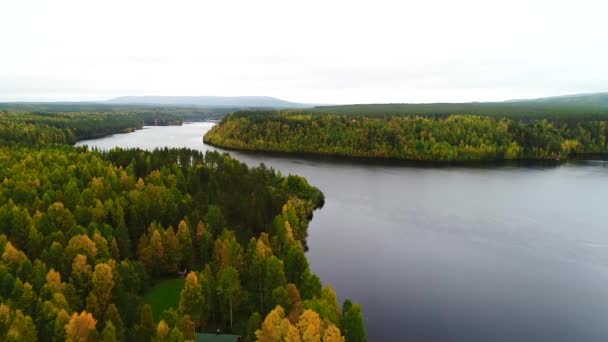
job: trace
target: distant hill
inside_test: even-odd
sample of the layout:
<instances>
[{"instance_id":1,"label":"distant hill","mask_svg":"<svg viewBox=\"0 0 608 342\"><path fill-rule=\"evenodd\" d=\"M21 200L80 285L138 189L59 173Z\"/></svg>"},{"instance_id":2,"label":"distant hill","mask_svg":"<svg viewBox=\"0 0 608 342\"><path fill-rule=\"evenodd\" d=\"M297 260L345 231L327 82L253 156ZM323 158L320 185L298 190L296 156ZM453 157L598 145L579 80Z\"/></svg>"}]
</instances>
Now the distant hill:
<instances>
[{"instance_id":1,"label":"distant hill","mask_svg":"<svg viewBox=\"0 0 608 342\"><path fill-rule=\"evenodd\" d=\"M501 102L438 103L397 103L375 104L360 104L329 106L318 106L310 110L319 113L342 114L352 115L375 116L410 115L445 116L456 114L471 114L475 115L527 119L548 118L608 118L608 93L592 93L588 94L569 95L543 98L510 100Z\"/></svg>"},{"instance_id":2,"label":"distant hill","mask_svg":"<svg viewBox=\"0 0 608 342\"><path fill-rule=\"evenodd\" d=\"M264 96L124 96L111 99L104 102L111 104L151 105L182 106L228 107L245 108L303 108L312 107L312 105L291 102L272 97Z\"/></svg>"},{"instance_id":3,"label":"distant hill","mask_svg":"<svg viewBox=\"0 0 608 342\"><path fill-rule=\"evenodd\" d=\"M591 93L568 95L548 97L532 99L518 99L506 101L506 102L525 103L554 104L572 105L591 106L608 106L608 92L604 92L600 93Z\"/></svg>"}]
</instances>

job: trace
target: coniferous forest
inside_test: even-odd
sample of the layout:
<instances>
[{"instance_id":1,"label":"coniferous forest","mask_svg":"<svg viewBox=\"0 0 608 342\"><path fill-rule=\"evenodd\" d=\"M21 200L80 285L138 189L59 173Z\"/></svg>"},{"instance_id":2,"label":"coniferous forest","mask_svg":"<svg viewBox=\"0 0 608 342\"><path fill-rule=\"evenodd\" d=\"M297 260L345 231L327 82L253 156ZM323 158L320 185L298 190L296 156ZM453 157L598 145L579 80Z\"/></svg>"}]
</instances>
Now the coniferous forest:
<instances>
[{"instance_id":1,"label":"coniferous forest","mask_svg":"<svg viewBox=\"0 0 608 342\"><path fill-rule=\"evenodd\" d=\"M502 103L504 104L440 104L418 105L363 105L320 107L306 111L243 111L228 115L204 137L205 142L222 147L251 150L301 153L441 162L465 162L517 160L564 160L583 157L605 157L608 153L608 111L605 107L559 106Z\"/></svg>"},{"instance_id":2,"label":"coniferous forest","mask_svg":"<svg viewBox=\"0 0 608 342\"><path fill-rule=\"evenodd\" d=\"M262 165L253 169L225 154L179 149L154 150L120 149L104 152L71 146L76 140L139 128L149 117L141 113L39 113L3 110L0 119L0 341L174 341L195 340L195 332L220 331L240 335L244 341L366 341L361 307L347 300L340 306L335 292L311 272L305 254L308 223L314 211L325 203L322 192L297 175L284 176ZM177 301L161 307L144 299L153 287L178 280Z\"/></svg>"}]
</instances>

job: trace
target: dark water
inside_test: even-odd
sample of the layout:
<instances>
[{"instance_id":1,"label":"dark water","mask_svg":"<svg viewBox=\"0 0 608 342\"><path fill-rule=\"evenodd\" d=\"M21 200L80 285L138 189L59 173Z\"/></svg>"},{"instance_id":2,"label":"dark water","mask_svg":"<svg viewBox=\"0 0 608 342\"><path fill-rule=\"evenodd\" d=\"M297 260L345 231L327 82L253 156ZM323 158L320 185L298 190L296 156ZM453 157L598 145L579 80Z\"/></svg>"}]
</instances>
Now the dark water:
<instances>
[{"instance_id":1,"label":"dark water","mask_svg":"<svg viewBox=\"0 0 608 342\"><path fill-rule=\"evenodd\" d=\"M569 164L549 168L511 167L477 168L468 167L428 168L319 160L231 152L235 157L251 165L265 164L286 173L301 174L326 194L325 208L316 212L310 227L308 256L313 270L327 283L334 286L341 298L348 297L363 304L370 341L608 341L608 164L599 162ZM104 148L116 146L151 148L158 146L185 146L202 150L215 149L202 143L202 134L212 126L208 123L197 123L178 127L157 127L83 143Z\"/></svg>"}]
</instances>

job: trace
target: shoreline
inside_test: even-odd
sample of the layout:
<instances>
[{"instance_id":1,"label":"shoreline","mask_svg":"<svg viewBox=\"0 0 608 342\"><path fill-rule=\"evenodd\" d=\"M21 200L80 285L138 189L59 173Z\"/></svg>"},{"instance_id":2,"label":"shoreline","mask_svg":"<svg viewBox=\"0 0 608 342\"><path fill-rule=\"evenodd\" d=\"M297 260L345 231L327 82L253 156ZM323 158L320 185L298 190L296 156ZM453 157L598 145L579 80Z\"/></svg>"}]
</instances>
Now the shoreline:
<instances>
[{"instance_id":1,"label":"shoreline","mask_svg":"<svg viewBox=\"0 0 608 342\"><path fill-rule=\"evenodd\" d=\"M297 157L310 160L316 160L342 162L354 162L363 164L380 165L397 165L417 167L434 167L438 168L447 167L500 167L507 166L522 167L529 166L554 167L573 162L587 162L608 161L608 156L594 154L578 155L573 158L563 159L525 159L503 160L479 160L457 161L423 160L404 159L393 157L348 156L343 154L335 153L303 152L293 152L230 147L216 144L205 140L203 136L203 142L208 145L228 151L236 152L254 155L269 155L283 157ZM589 156L599 156L596 158L589 158Z\"/></svg>"}]
</instances>

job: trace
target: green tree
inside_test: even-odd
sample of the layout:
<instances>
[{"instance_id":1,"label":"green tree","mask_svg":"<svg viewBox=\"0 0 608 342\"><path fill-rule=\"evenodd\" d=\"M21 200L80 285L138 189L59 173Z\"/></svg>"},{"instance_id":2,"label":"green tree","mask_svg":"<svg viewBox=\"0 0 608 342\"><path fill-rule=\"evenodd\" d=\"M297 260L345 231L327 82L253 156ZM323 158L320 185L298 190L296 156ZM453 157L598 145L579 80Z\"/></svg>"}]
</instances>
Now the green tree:
<instances>
[{"instance_id":1,"label":"green tree","mask_svg":"<svg viewBox=\"0 0 608 342\"><path fill-rule=\"evenodd\" d=\"M230 327L232 330L233 324L233 309L237 309L240 302L240 298L242 291L240 283L238 271L233 267L230 266L221 270L220 270L217 276L217 289L218 295L222 298L224 303L228 303L229 307L230 321Z\"/></svg>"},{"instance_id":2,"label":"green tree","mask_svg":"<svg viewBox=\"0 0 608 342\"><path fill-rule=\"evenodd\" d=\"M121 257L126 258L131 257L131 241L129 237L128 229L124 223L122 223L117 226L116 231L116 236L117 242L120 252Z\"/></svg>"},{"instance_id":3,"label":"green tree","mask_svg":"<svg viewBox=\"0 0 608 342\"><path fill-rule=\"evenodd\" d=\"M54 333L55 325L55 321L57 317L59 310L51 301L47 300L39 304L38 308L38 312L35 318L38 332L38 341L51 341ZM0 335L4 335L7 333L0 331Z\"/></svg>"},{"instance_id":4,"label":"green tree","mask_svg":"<svg viewBox=\"0 0 608 342\"><path fill-rule=\"evenodd\" d=\"M340 323L340 309L337 300L337 296L335 292L331 286L325 286L322 291L321 297L317 297L310 300L305 301L304 305L306 309L311 309L318 313L322 319L326 319L336 325Z\"/></svg>"},{"instance_id":5,"label":"green tree","mask_svg":"<svg viewBox=\"0 0 608 342\"><path fill-rule=\"evenodd\" d=\"M102 332L102 338L103 342L117 342L116 331L112 322L107 322Z\"/></svg>"},{"instance_id":6,"label":"green tree","mask_svg":"<svg viewBox=\"0 0 608 342\"><path fill-rule=\"evenodd\" d=\"M63 203L57 202L49 207L47 211L47 216L52 228L55 230L60 230L66 232L76 224L75 220L72 214L69 210L64 207Z\"/></svg>"},{"instance_id":7,"label":"green tree","mask_svg":"<svg viewBox=\"0 0 608 342\"><path fill-rule=\"evenodd\" d=\"M216 278L209 264L207 264L201 274L199 281L201 284L201 286L205 300L204 321L208 320L210 315L213 322L216 323L217 301L217 285Z\"/></svg>"},{"instance_id":8,"label":"green tree","mask_svg":"<svg viewBox=\"0 0 608 342\"><path fill-rule=\"evenodd\" d=\"M259 308L263 313L265 309L265 303L264 296L265 292L264 285L264 280L266 260L273 254L271 248L264 243L261 238L258 240L251 238L247 250L245 261L244 273L246 286L247 290L259 301Z\"/></svg>"},{"instance_id":9,"label":"green tree","mask_svg":"<svg viewBox=\"0 0 608 342\"><path fill-rule=\"evenodd\" d=\"M276 256L272 256L268 258L265 264L264 271L263 283L264 289L264 298L270 300L272 297L272 292L275 288L286 286L287 283L286 278L284 273L283 264Z\"/></svg>"},{"instance_id":10,"label":"green tree","mask_svg":"<svg viewBox=\"0 0 608 342\"><path fill-rule=\"evenodd\" d=\"M272 302L275 307L278 306L283 307L288 313L291 309L292 305L287 288L282 286L275 288L272 292Z\"/></svg>"},{"instance_id":11,"label":"green tree","mask_svg":"<svg viewBox=\"0 0 608 342\"><path fill-rule=\"evenodd\" d=\"M166 268L165 273L176 273L178 270L181 259L182 259L180 246L178 238L176 236L172 227L166 229L163 235L163 247L165 254L165 258Z\"/></svg>"},{"instance_id":12,"label":"green tree","mask_svg":"<svg viewBox=\"0 0 608 342\"><path fill-rule=\"evenodd\" d=\"M169 337L169 341L172 342L182 342L184 341L184 337L182 333L179 329L178 327L174 327L171 331Z\"/></svg>"},{"instance_id":13,"label":"green tree","mask_svg":"<svg viewBox=\"0 0 608 342\"><path fill-rule=\"evenodd\" d=\"M55 324L54 331L52 337L52 342L61 342L66 340L66 326L70 321L71 317L66 310L63 309L58 312L55 320Z\"/></svg>"},{"instance_id":14,"label":"green tree","mask_svg":"<svg viewBox=\"0 0 608 342\"><path fill-rule=\"evenodd\" d=\"M149 304L145 304L141 307L140 314L140 319L137 331L138 336L137 338L141 341L150 341L156 332L156 323L155 325L152 309Z\"/></svg>"},{"instance_id":15,"label":"green tree","mask_svg":"<svg viewBox=\"0 0 608 342\"><path fill-rule=\"evenodd\" d=\"M125 329L123 321L117 308L115 304L109 304L105 314L104 320L106 325L111 323L115 331L115 336L118 341L125 341Z\"/></svg>"},{"instance_id":16,"label":"green tree","mask_svg":"<svg viewBox=\"0 0 608 342\"><path fill-rule=\"evenodd\" d=\"M302 286L300 286L301 294L303 299L311 299L315 297L320 297L322 292L322 285L319 277L313 273L308 270L303 274Z\"/></svg>"},{"instance_id":17,"label":"green tree","mask_svg":"<svg viewBox=\"0 0 608 342\"><path fill-rule=\"evenodd\" d=\"M342 315L340 322L340 327L347 341L352 342L367 342L367 336L361 306L357 304L354 304L348 299L343 302Z\"/></svg>"},{"instance_id":18,"label":"green tree","mask_svg":"<svg viewBox=\"0 0 608 342\"><path fill-rule=\"evenodd\" d=\"M247 342L252 342L256 341L256 336L255 334L258 329L260 329L262 323L262 319L261 315L257 312L254 312L249 318L248 320L246 329L244 337L244 341Z\"/></svg>"},{"instance_id":19,"label":"green tree","mask_svg":"<svg viewBox=\"0 0 608 342\"><path fill-rule=\"evenodd\" d=\"M221 210L218 206L214 205L210 205L208 209L204 219L206 223L206 225L210 231L214 236L219 236L221 232L224 228L226 224Z\"/></svg>"},{"instance_id":20,"label":"green tree","mask_svg":"<svg viewBox=\"0 0 608 342\"><path fill-rule=\"evenodd\" d=\"M304 254L303 248L298 244L294 244L289 247L285 261L285 270L286 276L288 281L297 285L301 286L303 276L306 271L309 267L308 262Z\"/></svg>"},{"instance_id":21,"label":"green tree","mask_svg":"<svg viewBox=\"0 0 608 342\"><path fill-rule=\"evenodd\" d=\"M31 317L23 314L20 310L16 310L9 316L13 316L10 319L11 321L6 330L5 341L10 342L24 341L25 342L33 342L37 341L37 332L36 327Z\"/></svg>"}]
</instances>

